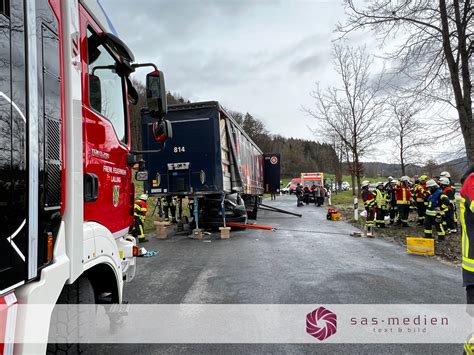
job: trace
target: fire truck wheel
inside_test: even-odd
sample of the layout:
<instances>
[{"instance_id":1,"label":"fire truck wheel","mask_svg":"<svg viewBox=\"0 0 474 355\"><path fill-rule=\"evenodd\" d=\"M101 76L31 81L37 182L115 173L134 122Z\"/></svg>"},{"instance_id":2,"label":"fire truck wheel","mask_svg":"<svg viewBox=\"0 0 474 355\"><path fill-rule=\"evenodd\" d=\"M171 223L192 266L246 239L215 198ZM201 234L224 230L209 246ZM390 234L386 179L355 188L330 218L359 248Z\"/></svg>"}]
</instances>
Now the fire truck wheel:
<instances>
[{"instance_id":1,"label":"fire truck wheel","mask_svg":"<svg viewBox=\"0 0 474 355\"><path fill-rule=\"evenodd\" d=\"M66 355L88 353L89 344L82 342L87 340L87 334L92 334L93 328L89 321L95 319L94 310L92 307L82 308L78 305L91 304L95 304L95 299L93 287L87 277L82 276L73 285L65 285L60 295L51 317L49 335L49 339L56 342L52 343L48 342L47 350L47 354L68 354Z\"/></svg>"}]
</instances>

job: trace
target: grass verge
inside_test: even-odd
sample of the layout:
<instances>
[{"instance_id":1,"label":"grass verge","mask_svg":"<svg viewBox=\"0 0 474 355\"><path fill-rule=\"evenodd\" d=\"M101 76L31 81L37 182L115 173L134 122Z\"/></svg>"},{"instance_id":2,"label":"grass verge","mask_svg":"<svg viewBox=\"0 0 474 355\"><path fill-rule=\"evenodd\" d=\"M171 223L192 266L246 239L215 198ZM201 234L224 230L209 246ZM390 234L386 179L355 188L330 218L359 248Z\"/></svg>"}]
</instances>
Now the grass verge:
<instances>
[{"instance_id":1,"label":"grass verge","mask_svg":"<svg viewBox=\"0 0 474 355\"><path fill-rule=\"evenodd\" d=\"M388 226L385 228L375 228L375 235L403 246L406 246L406 237L424 237L424 230L423 226L417 226L416 221L417 215L415 209L410 213L409 220L410 220L409 227L393 226ZM443 242L438 242L435 237L435 255L444 260L458 264L461 262L461 237L460 228L458 225L458 233L446 235L446 240ZM354 221L353 216L353 199L351 190L332 195L332 205L341 212L343 220L363 229L365 220L359 216L359 221ZM361 201L359 203L359 214L362 210Z\"/></svg>"}]
</instances>

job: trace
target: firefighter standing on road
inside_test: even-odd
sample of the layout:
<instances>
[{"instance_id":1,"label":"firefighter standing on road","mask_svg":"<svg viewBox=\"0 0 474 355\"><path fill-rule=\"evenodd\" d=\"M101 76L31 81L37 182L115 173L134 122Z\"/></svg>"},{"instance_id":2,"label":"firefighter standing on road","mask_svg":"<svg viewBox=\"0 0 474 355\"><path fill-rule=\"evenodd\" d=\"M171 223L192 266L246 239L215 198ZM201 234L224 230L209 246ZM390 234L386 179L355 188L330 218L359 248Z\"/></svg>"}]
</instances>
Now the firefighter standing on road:
<instances>
[{"instance_id":1,"label":"firefighter standing on road","mask_svg":"<svg viewBox=\"0 0 474 355\"><path fill-rule=\"evenodd\" d=\"M414 190L416 202L418 217L417 224L421 226L424 225L425 215L426 213L427 199L429 195L429 192L426 187L427 175L422 175L419 179L418 183L415 185Z\"/></svg>"},{"instance_id":2,"label":"firefighter standing on road","mask_svg":"<svg viewBox=\"0 0 474 355\"><path fill-rule=\"evenodd\" d=\"M457 233L457 222L455 214L455 189L451 185L450 180L446 177L442 177L439 179L443 194L446 195L449 200L449 206L447 212L446 210L445 218L447 230L446 229L447 234L453 233Z\"/></svg>"},{"instance_id":3,"label":"firefighter standing on road","mask_svg":"<svg viewBox=\"0 0 474 355\"><path fill-rule=\"evenodd\" d=\"M308 205L309 205L310 190L309 186L305 185L307 186L304 186L303 193L304 197L303 198L305 204Z\"/></svg>"},{"instance_id":4,"label":"firefighter standing on road","mask_svg":"<svg viewBox=\"0 0 474 355\"><path fill-rule=\"evenodd\" d=\"M396 194L395 187L398 183L398 181L393 179L394 178L389 177L389 182L386 183L385 188L389 205L389 214L390 220L389 224L392 225L395 223L396 214L397 214Z\"/></svg>"},{"instance_id":5,"label":"firefighter standing on road","mask_svg":"<svg viewBox=\"0 0 474 355\"><path fill-rule=\"evenodd\" d=\"M134 209L134 220L133 237L138 238L138 242L143 242L147 241L145 237L144 230L144 222L146 217L147 211L147 206L148 194L141 194L138 199L135 200Z\"/></svg>"},{"instance_id":6,"label":"firefighter standing on road","mask_svg":"<svg viewBox=\"0 0 474 355\"><path fill-rule=\"evenodd\" d=\"M425 222L424 227L425 238L432 238L432 231L433 227L435 227L439 242L445 240L444 217L445 213L449 206L449 200L446 195L443 194L437 183L433 180L428 180L426 186L430 192L430 196L428 199L428 204L426 212Z\"/></svg>"},{"instance_id":7,"label":"firefighter standing on road","mask_svg":"<svg viewBox=\"0 0 474 355\"><path fill-rule=\"evenodd\" d=\"M377 227L381 227L384 228L385 226L385 217L387 209L387 196L385 191L384 190L384 186L383 182L378 182L376 188L374 192L375 196L376 210L376 216L375 223Z\"/></svg>"},{"instance_id":8,"label":"firefighter standing on road","mask_svg":"<svg viewBox=\"0 0 474 355\"><path fill-rule=\"evenodd\" d=\"M375 198L374 194L369 190L369 181L362 181L361 188L362 189L361 193L367 215L366 220L367 236L373 236L373 229L376 209Z\"/></svg>"},{"instance_id":9,"label":"firefighter standing on road","mask_svg":"<svg viewBox=\"0 0 474 355\"><path fill-rule=\"evenodd\" d=\"M295 190L295 194L297 198L297 207L299 207L303 204L302 202L303 190L300 184L301 183L298 183Z\"/></svg>"},{"instance_id":10,"label":"firefighter standing on road","mask_svg":"<svg viewBox=\"0 0 474 355\"><path fill-rule=\"evenodd\" d=\"M400 184L396 185L395 187L396 205L397 203L398 217L397 224L401 224L404 227L408 227L408 221L410 209L411 199L411 191L409 185L409 176L402 176Z\"/></svg>"}]
</instances>

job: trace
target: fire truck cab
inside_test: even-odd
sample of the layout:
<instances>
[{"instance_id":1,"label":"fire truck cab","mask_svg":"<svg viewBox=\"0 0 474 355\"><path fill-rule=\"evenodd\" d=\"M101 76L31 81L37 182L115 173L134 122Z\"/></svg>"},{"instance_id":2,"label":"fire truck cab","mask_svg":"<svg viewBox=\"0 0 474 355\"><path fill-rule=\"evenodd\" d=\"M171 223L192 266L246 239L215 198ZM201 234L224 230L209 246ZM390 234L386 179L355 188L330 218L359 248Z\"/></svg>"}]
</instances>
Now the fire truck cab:
<instances>
[{"instance_id":1,"label":"fire truck cab","mask_svg":"<svg viewBox=\"0 0 474 355\"><path fill-rule=\"evenodd\" d=\"M136 240L129 234L133 221L134 190L132 168L137 162L131 147L131 127L129 105L137 103L138 95L129 77L140 64L135 64L132 52L120 39L98 0L4 0L0 4L0 217L3 226L0 236L0 305L6 305L6 321L2 311L5 334L0 334L0 352L12 353L14 339L16 353L30 352L45 353L50 318L31 312L14 314L15 304L55 304L67 287L90 287L96 299L105 294L112 303L122 303L123 282L132 280L135 273ZM163 74L155 68L147 77L147 98L156 118L154 135L164 138L160 128L167 108ZM21 341L34 334L45 342L32 348ZM146 172L141 171L140 180L146 180Z\"/></svg>"}]
</instances>

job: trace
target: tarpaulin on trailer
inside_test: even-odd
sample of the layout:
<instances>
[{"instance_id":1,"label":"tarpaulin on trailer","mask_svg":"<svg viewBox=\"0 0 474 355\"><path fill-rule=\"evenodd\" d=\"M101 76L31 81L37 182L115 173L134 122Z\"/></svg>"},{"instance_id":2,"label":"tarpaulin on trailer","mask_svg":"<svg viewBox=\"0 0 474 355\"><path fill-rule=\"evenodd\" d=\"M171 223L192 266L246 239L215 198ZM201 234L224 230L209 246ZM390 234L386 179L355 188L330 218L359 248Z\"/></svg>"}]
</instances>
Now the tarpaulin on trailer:
<instances>
[{"instance_id":1,"label":"tarpaulin on trailer","mask_svg":"<svg viewBox=\"0 0 474 355\"><path fill-rule=\"evenodd\" d=\"M240 192L248 194L263 194L263 160L261 151L242 129L217 102L202 102L196 103L170 106L166 119L170 121L173 127L173 138L167 142L162 152L145 154L149 176L147 191L152 194L174 194L178 195L209 194ZM142 120L143 128L143 150L150 150L160 149L160 145L153 140L151 133L151 119Z\"/></svg>"}]
</instances>

